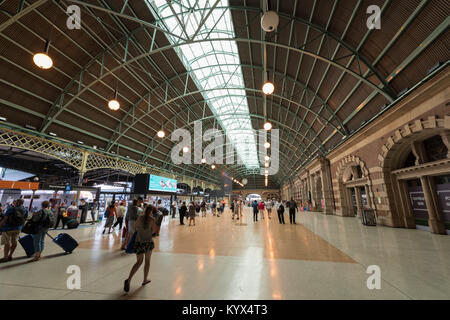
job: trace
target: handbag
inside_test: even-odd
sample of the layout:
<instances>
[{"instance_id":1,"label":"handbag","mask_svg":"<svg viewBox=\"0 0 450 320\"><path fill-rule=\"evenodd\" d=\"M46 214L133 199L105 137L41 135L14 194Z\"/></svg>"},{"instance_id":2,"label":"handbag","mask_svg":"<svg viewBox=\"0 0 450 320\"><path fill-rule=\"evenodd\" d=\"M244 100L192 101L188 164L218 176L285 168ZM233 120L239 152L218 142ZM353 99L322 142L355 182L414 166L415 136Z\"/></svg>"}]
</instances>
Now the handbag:
<instances>
[{"instance_id":1,"label":"handbag","mask_svg":"<svg viewBox=\"0 0 450 320\"><path fill-rule=\"evenodd\" d=\"M36 232L37 227L37 223L31 220L28 220L22 228L21 231L26 234L35 234Z\"/></svg>"},{"instance_id":2,"label":"handbag","mask_svg":"<svg viewBox=\"0 0 450 320\"><path fill-rule=\"evenodd\" d=\"M136 239L137 234L137 230L132 236L126 248L126 253L131 254L135 253L134 247Z\"/></svg>"}]
</instances>

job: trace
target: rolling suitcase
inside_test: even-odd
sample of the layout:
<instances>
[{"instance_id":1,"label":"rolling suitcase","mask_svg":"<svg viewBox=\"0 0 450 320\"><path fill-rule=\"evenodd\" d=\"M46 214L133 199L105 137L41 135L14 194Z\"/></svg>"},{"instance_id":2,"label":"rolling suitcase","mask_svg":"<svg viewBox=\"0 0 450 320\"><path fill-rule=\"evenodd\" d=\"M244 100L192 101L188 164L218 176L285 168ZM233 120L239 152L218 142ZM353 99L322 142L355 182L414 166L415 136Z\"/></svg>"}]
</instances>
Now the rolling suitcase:
<instances>
[{"instance_id":1,"label":"rolling suitcase","mask_svg":"<svg viewBox=\"0 0 450 320\"><path fill-rule=\"evenodd\" d=\"M74 249L78 246L78 242L69 235L65 233L61 233L57 236L54 238L47 233L47 234L53 241L55 243L61 247L66 253L72 253Z\"/></svg>"},{"instance_id":2,"label":"rolling suitcase","mask_svg":"<svg viewBox=\"0 0 450 320\"><path fill-rule=\"evenodd\" d=\"M35 253L34 244L33 240L32 235L26 235L24 236L19 238L19 242L25 251L27 257L30 257Z\"/></svg>"}]
</instances>

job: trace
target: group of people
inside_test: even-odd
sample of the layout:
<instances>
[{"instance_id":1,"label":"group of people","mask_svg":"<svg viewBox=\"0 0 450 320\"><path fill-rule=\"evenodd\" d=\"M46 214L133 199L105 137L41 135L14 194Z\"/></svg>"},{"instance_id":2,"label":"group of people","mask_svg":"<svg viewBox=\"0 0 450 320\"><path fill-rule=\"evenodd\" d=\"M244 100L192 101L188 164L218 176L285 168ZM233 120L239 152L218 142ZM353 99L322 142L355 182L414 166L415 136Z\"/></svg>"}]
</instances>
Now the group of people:
<instances>
[{"instance_id":1,"label":"group of people","mask_svg":"<svg viewBox=\"0 0 450 320\"><path fill-rule=\"evenodd\" d=\"M27 208L23 207L24 201L23 199L18 199L9 204L6 208L0 207L0 230L2 234L2 243L4 243L4 257L0 261L1 262L10 262L13 258L13 254L17 246L19 236L26 222L29 215ZM35 251L34 256L29 262L34 262L40 260L42 251L44 250L44 241L46 233L54 224L56 219L54 214L50 207L49 201L43 201L41 210L34 212L29 220L29 227L27 232L31 234Z\"/></svg>"},{"instance_id":2,"label":"group of people","mask_svg":"<svg viewBox=\"0 0 450 320\"><path fill-rule=\"evenodd\" d=\"M280 224L285 224L284 216L285 208L289 209L289 214L290 224L296 224L295 215L298 211L298 207L296 202L292 197L291 200L287 201L282 200L281 202L276 201L273 199L265 202L261 200L261 201L254 200L252 204L253 212L253 221L257 223L259 214L264 220L264 213L266 209L267 211L268 219L271 219L272 212L272 208L276 209L278 218Z\"/></svg>"}]
</instances>

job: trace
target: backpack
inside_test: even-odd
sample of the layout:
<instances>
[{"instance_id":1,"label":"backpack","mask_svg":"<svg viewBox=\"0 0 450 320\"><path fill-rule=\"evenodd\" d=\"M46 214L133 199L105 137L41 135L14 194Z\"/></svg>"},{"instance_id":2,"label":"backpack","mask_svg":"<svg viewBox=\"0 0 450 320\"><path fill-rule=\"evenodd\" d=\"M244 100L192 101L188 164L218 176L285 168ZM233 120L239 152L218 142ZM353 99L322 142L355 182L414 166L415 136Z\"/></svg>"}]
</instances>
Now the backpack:
<instances>
[{"instance_id":1,"label":"backpack","mask_svg":"<svg viewBox=\"0 0 450 320\"><path fill-rule=\"evenodd\" d=\"M45 228L49 228L55 225L55 218L53 212L52 212L49 210L42 210L41 213L43 215L45 214L41 221L42 221L42 226Z\"/></svg>"},{"instance_id":2,"label":"backpack","mask_svg":"<svg viewBox=\"0 0 450 320\"><path fill-rule=\"evenodd\" d=\"M105 211L104 216L106 218L108 218L110 215L110 207L108 206Z\"/></svg>"},{"instance_id":3,"label":"backpack","mask_svg":"<svg viewBox=\"0 0 450 320\"><path fill-rule=\"evenodd\" d=\"M21 208L15 207L13 212L12 214L8 216L8 225L12 227L17 227L22 226L25 222L25 216L23 208Z\"/></svg>"}]
</instances>

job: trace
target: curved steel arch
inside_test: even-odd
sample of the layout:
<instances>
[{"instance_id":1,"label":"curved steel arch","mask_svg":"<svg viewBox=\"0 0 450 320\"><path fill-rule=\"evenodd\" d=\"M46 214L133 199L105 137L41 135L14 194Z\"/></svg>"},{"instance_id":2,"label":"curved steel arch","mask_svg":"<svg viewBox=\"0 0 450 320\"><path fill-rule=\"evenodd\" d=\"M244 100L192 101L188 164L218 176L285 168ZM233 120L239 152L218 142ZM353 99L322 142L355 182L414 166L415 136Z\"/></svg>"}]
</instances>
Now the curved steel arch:
<instances>
[{"instance_id":1,"label":"curved steel arch","mask_svg":"<svg viewBox=\"0 0 450 320\"><path fill-rule=\"evenodd\" d=\"M278 47L312 56L312 57L323 61L336 67L353 76L387 98L390 101L394 100L389 95L377 86L358 74L328 59L311 52L301 49L294 48L289 46L270 42L263 40L236 38L216 38L212 39L190 40L183 43L179 43L158 48L150 52L147 52L139 55L122 63L118 66L105 73L88 84L83 89L79 88L78 92L63 106L58 110L54 116L49 119L49 126L57 116L83 93L92 86L107 76L130 64L148 56L168 50L173 49L186 44L209 42L222 41L231 41L255 43Z\"/></svg>"},{"instance_id":2,"label":"curved steel arch","mask_svg":"<svg viewBox=\"0 0 450 320\"><path fill-rule=\"evenodd\" d=\"M146 100L154 91L161 89L169 83L176 80L185 81L187 75L193 72L204 69L209 68L209 66L193 69L177 75L169 79L157 87L152 88L148 93L144 95L129 109L125 115L119 122L119 123L114 131L117 132L122 126L125 122L129 115L132 114L139 104ZM301 82L291 77L285 75L280 72L273 72L276 74L283 77L292 82L296 85L300 86L304 90L305 90L321 103L327 110L331 115L331 120L335 119L338 123L339 133L343 136L347 134L345 127L342 122L329 105L329 104L324 102L324 100L311 89ZM262 66L242 64L240 66L263 70L264 68ZM112 136L108 144L107 150L111 147L110 143L111 143L113 138ZM226 64L223 66L237 66L240 64ZM329 119L325 119L328 124ZM172 117L169 121L175 118Z\"/></svg>"},{"instance_id":3,"label":"curved steel arch","mask_svg":"<svg viewBox=\"0 0 450 320\"><path fill-rule=\"evenodd\" d=\"M154 107L153 110L157 110L164 107L165 105L173 102L179 99L204 92L208 92L213 91L227 89L227 87L222 88L222 87L212 89L192 91L185 94L181 96L178 96L160 104ZM145 112L145 113L135 120L129 125L115 138L107 152L134 124L140 121L146 116L147 116L149 112ZM300 104L292 100L291 103L307 110L320 118L327 123L327 120L323 118L315 112ZM249 88L239 88L248 91L261 92L255 89ZM286 100L291 101L284 97L274 94L274 96L282 100ZM329 125L338 130L340 130L331 123ZM292 111L286 110L288 113ZM320 138L317 138L319 141L320 143ZM315 146L319 149L321 147ZM312 130L312 128L309 129Z\"/></svg>"},{"instance_id":4,"label":"curved steel arch","mask_svg":"<svg viewBox=\"0 0 450 320\"><path fill-rule=\"evenodd\" d=\"M151 150L149 150L144 156L141 161L144 162L151 153L154 148L155 150L158 146L162 144L162 140ZM281 127L284 127L291 131L295 131L293 129L286 125L275 120L273 122ZM290 146L296 149L298 149L296 145L293 144L289 141L281 138L279 139L285 143L285 144ZM264 116L260 115L250 114L249 116L254 118L263 119L264 121ZM187 126L191 126L192 129L192 124L198 120L194 120L184 126L179 128L181 129ZM213 116L204 117L201 119L197 119L200 120L205 120L215 118L214 114ZM304 160L305 158L300 157L295 154L297 161ZM225 114L221 116L225 116L229 115L231 116L235 115L239 115L241 114L232 113L228 114ZM162 162L164 163L168 163L169 154ZM305 150L301 147L301 143L299 146L301 150L299 151L304 152ZM285 158L288 157L283 153L281 151L281 155ZM191 143L196 140L194 138L191 142ZM322 151L322 154L324 154L323 151L318 149L316 150ZM242 165L236 165L240 167ZM245 115L249 115L247 114L242 114ZM258 149L258 153L259 155L259 151ZM227 145L226 142L225 145Z\"/></svg>"},{"instance_id":5,"label":"curved steel arch","mask_svg":"<svg viewBox=\"0 0 450 320\"><path fill-rule=\"evenodd\" d=\"M384 95L391 103L396 96L393 89L390 86L386 79L381 76L374 66L371 65L366 58L360 54L360 52L344 41L338 36L307 20L282 12L277 12L279 16L302 24L312 28L324 35L329 37L338 43L349 51L365 64L368 68L377 78L383 85L384 90L385 88L384 94L380 92L376 89L379 93ZM113 10L108 9L76 0L67 0L87 7L89 7L116 15L122 18L132 20L132 21L146 25L151 28L151 24L143 20L126 15ZM215 9L230 10L252 11L259 13L263 12L262 8L245 6L216 6ZM191 8L183 13L187 13L190 11L202 11L207 10L210 8L199 9ZM162 20L156 19L154 23L158 23ZM165 17L168 18L175 16L175 15ZM178 35L177 38L181 38Z\"/></svg>"}]
</instances>

